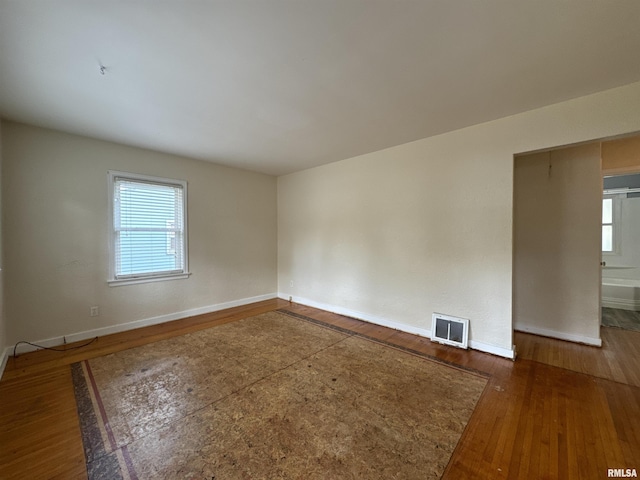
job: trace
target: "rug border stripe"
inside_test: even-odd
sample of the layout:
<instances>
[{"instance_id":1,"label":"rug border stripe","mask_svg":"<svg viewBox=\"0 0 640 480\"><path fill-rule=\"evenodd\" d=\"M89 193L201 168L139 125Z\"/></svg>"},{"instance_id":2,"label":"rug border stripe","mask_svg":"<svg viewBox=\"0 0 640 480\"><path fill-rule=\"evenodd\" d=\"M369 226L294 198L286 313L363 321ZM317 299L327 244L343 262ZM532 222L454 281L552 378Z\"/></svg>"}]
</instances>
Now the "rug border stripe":
<instances>
[{"instance_id":1,"label":"rug border stripe","mask_svg":"<svg viewBox=\"0 0 640 480\"><path fill-rule=\"evenodd\" d=\"M131 480L138 480L138 478L126 445L119 448L109 422L108 417L91 368L88 360L84 360L82 363L85 371L89 379L89 386L99 412L99 418L106 432L112 451L115 452L118 458L122 457L122 460L126 468L126 472Z\"/></svg>"},{"instance_id":2,"label":"rug border stripe","mask_svg":"<svg viewBox=\"0 0 640 480\"><path fill-rule=\"evenodd\" d=\"M125 472L127 472L130 480L138 480L138 479L132 460L128 451L128 448L125 444L120 450L124 464L125 464L126 468Z\"/></svg>"},{"instance_id":3,"label":"rug border stripe","mask_svg":"<svg viewBox=\"0 0 640 480\"><path fill-rule=\"evenodd\" d=\"M83 363L89 379L90 388L91 388L97 405L101 420L107 435L108 440L112 450L110 451L115 451L118 449L116 441L109 423L105 409L90 366L88 360L84 360Z\"/></svg>"}]
</instances>

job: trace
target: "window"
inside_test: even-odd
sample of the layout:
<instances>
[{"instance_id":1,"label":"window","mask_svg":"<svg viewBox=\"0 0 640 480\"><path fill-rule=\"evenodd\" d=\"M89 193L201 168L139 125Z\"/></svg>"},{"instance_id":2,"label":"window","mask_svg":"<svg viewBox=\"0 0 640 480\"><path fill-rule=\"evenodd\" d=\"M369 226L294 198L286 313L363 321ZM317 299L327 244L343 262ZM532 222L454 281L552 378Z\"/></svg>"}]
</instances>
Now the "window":
<instances>
[{"instance_id":1,"label":"window","mask_svg":"<svg viewBox=\"0 0 640 480\"><path fill-rule=\"evenodd\" d=\"M613 198L603 198L602 221L602 252L612 253L614 249L614 238L613 231L614 227L613 222Z\"/></svg>"},{"instance_id":2,"label":"window","mask_svg":"<svg viewBox=\"0 0 640 480\"><path fill-rule=\"evenodd\" d=\"M188 273L186 212L187 184L183 181L111 171L109 175L110 210L110 284L126 284L188 277Z\"/></svg>"},{"instance_id":3,"label":"window","mask_svg":"<svg viewBox=\"0 0 640 480\"><path fill-rule=\"evenodd\" d=\"M622 194L612 191L605 191L603 199L602 218L602 254L616 255L620 254L620 227L621 205L622 199L627 197L626 193Z\"/></svg>"}]
</instances>

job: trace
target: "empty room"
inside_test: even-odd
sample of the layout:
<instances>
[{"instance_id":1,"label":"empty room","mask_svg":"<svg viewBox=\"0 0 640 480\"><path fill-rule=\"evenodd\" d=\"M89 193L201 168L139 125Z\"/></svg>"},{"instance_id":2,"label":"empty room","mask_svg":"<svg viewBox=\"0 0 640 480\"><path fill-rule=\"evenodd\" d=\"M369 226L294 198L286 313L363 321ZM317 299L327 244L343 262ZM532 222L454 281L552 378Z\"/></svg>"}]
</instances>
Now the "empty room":
<instances>
[{"instance_id":1,"label":"empty room","mask_svg":"<svg viewBox=\"0 0 640 480\"><path fill-rule=\"evenodd\" d=\"M496 479L637 477L640 466L640 240L634 213L640 204L640 3L634 0L588 1L239 0L165 1L0 0L0 479L294 479Z\"/></svg>"}]
</instances>

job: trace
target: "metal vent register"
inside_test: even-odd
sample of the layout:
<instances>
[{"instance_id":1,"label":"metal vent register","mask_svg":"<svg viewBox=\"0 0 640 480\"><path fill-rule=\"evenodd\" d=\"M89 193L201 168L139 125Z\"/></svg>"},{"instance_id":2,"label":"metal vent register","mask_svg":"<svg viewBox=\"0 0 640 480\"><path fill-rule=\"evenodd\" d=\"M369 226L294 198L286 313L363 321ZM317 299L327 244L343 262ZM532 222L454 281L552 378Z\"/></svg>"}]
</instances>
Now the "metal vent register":
<instances>
[{"instance_id":1,"label":"metal vent register","mask_svg":"<svg viewBox=\"0 0 640 480\"><path fill-rule=\"evenodd\" d=\"M468 328L469 320L442 314L434 313L432 319L431 340L437 342L462 348L468 348Z\"/></svg>"}]
</instances>

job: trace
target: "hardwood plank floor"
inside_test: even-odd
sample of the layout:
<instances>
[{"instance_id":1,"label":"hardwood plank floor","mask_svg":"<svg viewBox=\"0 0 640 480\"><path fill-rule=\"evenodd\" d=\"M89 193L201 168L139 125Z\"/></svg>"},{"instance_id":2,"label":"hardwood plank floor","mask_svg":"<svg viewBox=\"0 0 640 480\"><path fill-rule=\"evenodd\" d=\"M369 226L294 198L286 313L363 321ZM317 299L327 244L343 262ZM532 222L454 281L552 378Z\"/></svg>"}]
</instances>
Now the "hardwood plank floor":
<instances>
[{"instance_id":1,"label":"hardwood plank floor","mask_svg":"<svg viewBox=\"0 0 640 480\"><path fill-rule=\"evenodd\" d=\"M36 375L0 381L0 478L7 479L36 478L86 478L85 461L76 409L70 369L66 365L42 371Z\"/></svg>"},{"instance_id":2,"label":"hardwood plank floor","mask_svg":"<svg viewBox=\"0 0 640 480\"><path fill-rule=\"evenodd\" d=\"M78 421L70 376L71 363L225 323L281 308L350 330L369 337L421 352L441 360L489 374L489 382L445 471L444 478L458 479L465 478L606 478L608 468L640 468L640 391L639 364L640 334L629 336L603 327L603 349L517 333L515 338L519 356L515 362L475 351L465 351L433 343L428 339L389 329L339 315L279 300L272 300L255 304L104 337L85 348L64 353L40 351L10 359L0 385L0 478L86 478Z\"/></svg>"},{"instance_id":3,"label":"hardwood plank floor","mask_svg":"<svg viewBox=\"0 0 640 480\"><path fill-rule=\"evenodd\" d=\"M534 335L520 332L516 332L515 339L519 359L526 359L622 383L640 387L640 332L630 331L612 327L601 327L602 347L593 347Z\"/></svg>"}]
</instances>

